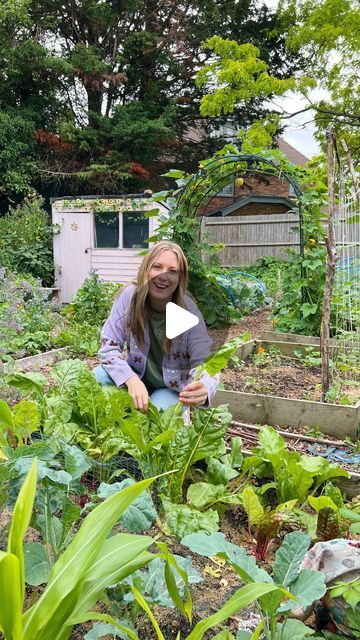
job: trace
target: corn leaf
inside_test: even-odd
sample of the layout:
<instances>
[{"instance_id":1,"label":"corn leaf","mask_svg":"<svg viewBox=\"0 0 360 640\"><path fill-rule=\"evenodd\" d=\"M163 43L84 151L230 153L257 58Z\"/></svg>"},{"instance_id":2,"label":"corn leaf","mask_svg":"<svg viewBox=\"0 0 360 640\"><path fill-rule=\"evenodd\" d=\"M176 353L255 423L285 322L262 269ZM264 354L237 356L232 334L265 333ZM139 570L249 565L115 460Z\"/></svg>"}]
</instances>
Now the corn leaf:
<instances>
[{"instance_id":1,"label":"corn leaf","mask_svg":"<svg viewBox=\"0 0 360 640\"><path fill-rule=\"evenodd\" d=\"M233 596L214 614L199 622L187 638L187 640L201 640L205 632L212 627L221 623L241 609L247 606L252 602L262 596L270 592L279 589L275 585L267 583L253 583L244 586L237 590ZM285 595L287 593L283 590Z\"/></svg>"},{"instance_id":2,"label":"corn leaf","mask_svg":"<svg viewBox=\"0 0 360 640\"><path fill-rule=\"evenodd\" d=\"M18 558L19 562L20 590L22 602L25 594L25 575L23 549L23 539L30 521L36 491L37 471L37 463L35 458L29 472L21 488L16 501L14 509L9 533L7 549L9 553L13 554Z\"/></svg>"},{"instance_id":3,"label":"corn leaf","mask_svg":"<svg viewBox=\"0 0 360 640\"><path fill-rule=\"evenodd\" d=\"M22 606L22 599L20 561L16 555L0 551L0 630L4 635L7 640L22 640L22 622L21 618Z\"/></svg>"},{"instance_id":4,"label":"corn leaf","mask_svg":"<svg viewBox=\"0 0 360 640\"><path fill-rule=\"evenodd\" d=\"M136 599L139 604L147 614L154 628L157 635L158 640L165 640L165 639L160 629L157 621L153 615L150 608L145 600L138 590L133 586L131 586L132 591Z\"/></svg>"},{"instance_id":5,"label":"corn leaf","mask_svg":"<svg viewBox=\"0 0 360 640\"><path fill-rule=\"evenodd\" d=\"M77 586L83 582L84 576L96 560L106 538L109 532L122 514L134 500L140 494L153 482L154 478L150 478L128 487L109 498L98 506L88 515L67 549L60 557L52 568L48 584L41 597L24 615L24 640L31 640L35 637L40 638L40 631L51 623L54 639L58 630L54 626L54 618L57 610L63 607L64 601L68 595L77 594ZM77 605L78 594L74 599L72 605L74 610Z\"/></svg>"}]
</instances>

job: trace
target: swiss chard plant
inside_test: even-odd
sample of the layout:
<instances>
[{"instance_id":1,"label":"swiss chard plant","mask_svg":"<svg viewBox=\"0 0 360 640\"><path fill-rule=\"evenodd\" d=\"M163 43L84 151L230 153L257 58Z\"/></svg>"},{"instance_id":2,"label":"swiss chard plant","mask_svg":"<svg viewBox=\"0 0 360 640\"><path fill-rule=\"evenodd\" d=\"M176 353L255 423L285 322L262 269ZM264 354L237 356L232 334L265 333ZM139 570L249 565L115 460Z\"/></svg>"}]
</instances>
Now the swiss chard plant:
<instances>
[{"instance_id":1,"label":"swiss chard plant","mask_svg":"<svg viewBox=\"0 0 360 640\"><path fill-rule=\"evenodd\" d=\"M244 549L228 542L222 533L215 533L208 535L202 533L192 534L184 537L182 543L194 552L207 557L219 556L226 559L246 585L253 584L259 581L277 586L279 590L257 598L257 605L261 617L261 621L253 636L249 633L247 637L258 638L262 632L267 640L282 640L286 638L303 638L314 633L299 620L293 620L288 617L295 606L308 607L316 600L322 597L326 593L325 576L319 572L300 568L310 543L310 537L300 532L293 532L285 536L283 544L276 553L271 575L262 568L258 567L253 556L248 556ZM286 596L280 589L286 590Z\"/></svg>"},{"instance_id":2,"label":"swiss chard plant","mask_svg":"<svg viewBox=\"0 0 360 640\"><path fill-rule=\"evenodd\" d=\"M349 477L349 473L335 464L330 464L324 457L303 455L297 452L289 451L284 440L273 427L261 427L259 434L259 447L252 449L253 455L245 459L242 470L242 474L252 469L256 476L263 478L272 478L274 481L267 483L266 488L276 489L277 500L279 504L292 500L298 500L301 505L305 502L309 494L315 494L320 487L327 481L337 477Z\"/></svg>"},{"instance_id":3,"label":"swiss chard plant","mask_svg":"<svg viewBox=\"0 0 360 640\"><path fill-rule=\"evenodd\" d=\"M279 533L283 523L287 521L291 513L297 502L296 499L280 504L274 509L263 506L258 496L252 487L246 486L241 493L242 503L248 517L248 530L252 551L257 561L264 560L274 539Z\"/></svg>"}]
</instances>

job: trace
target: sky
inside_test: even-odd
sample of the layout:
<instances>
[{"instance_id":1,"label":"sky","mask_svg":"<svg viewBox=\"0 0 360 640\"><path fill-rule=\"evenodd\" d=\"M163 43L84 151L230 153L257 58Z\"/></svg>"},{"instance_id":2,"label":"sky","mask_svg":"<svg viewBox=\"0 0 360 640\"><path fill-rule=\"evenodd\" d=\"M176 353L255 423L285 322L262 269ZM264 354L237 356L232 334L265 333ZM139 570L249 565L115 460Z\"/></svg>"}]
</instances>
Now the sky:
<instances>
[{"instance_id":1,"label":"sky","mask_svg":"<svg viewBox=\"0 0 360 640\"><path fill-rule=\"evenodd\" d=\"M320 152L320 147L314 136L315 127L312 122L314 115L311 111L293 117L282 122L286 123L286 128L282 136L286 141L306 156L310 158ZM293 92L289 92L284 98L277 98L275 102L285 109L287 113L294 113L305 107L306 103L300 94ZM276 9L279 0L259 0L259 2L264 2L270 9ZM317 99L320 97L320 92L314 91L311 95L312 98Z\"/></svg>"}]
</instances>

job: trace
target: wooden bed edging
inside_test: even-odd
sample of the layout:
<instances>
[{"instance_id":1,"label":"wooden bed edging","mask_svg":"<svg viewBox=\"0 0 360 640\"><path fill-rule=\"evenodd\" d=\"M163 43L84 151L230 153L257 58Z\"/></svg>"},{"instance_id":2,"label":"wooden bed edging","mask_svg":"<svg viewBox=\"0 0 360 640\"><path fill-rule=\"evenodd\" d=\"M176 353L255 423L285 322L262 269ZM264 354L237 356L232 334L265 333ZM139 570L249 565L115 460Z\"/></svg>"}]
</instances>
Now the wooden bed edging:
<instances>
[{"instance_id":1,"label":"wooden bed edging","mask_svg":"<svg viewBox=\"0 0 360 640\"><path fill-rule=\"evenodd\" d=\"M360 401L355 405L337 405L311 401L285 398L234 391L218 390L213 401L213 405L228 404L234 419L255 424L263 424L283 427L290 426L296 428L302 426L317 427L325 434L343 439L348 435L355 441L360 421Z\"/></svg>"},{"instance_id":2,"label":"wooden bed edging","mask_svg":"<svg viewBox=\"0 0 360 640\"><path fill-rule=\"evenodd\" d=\"M56 349L25 357L14 361L13 363L4 365L4 374L8 373L14 366L18 368L22 371L27 371L36 368L40 367L46 364L50 364L54 363L59 359L66 356L69 351L69 347L64 347Z\"/></svg>"}]
</instances>

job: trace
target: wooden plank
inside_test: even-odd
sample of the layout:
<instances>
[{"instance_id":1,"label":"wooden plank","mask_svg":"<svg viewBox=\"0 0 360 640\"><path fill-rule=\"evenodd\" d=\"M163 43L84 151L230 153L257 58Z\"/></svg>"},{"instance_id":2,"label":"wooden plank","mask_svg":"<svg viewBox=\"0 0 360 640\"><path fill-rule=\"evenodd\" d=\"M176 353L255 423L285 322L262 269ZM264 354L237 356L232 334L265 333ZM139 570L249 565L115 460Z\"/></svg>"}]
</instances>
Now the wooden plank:
<instances>
[{"instance_id":1,"label":"wooden plank","mask_svg":"<svg viewBox=\"0 0 360 640\"><path fill-rule=\"evenodd\" d=\"M218 390L213 402L214 406L227 403L234 418L256 424L264 424L283 427L300 427L304 426L317 427L325 434L343 439L346 435L356 440L357 429L360 422L360 401L354 406L347 405L343 406L310 401L285 398L225 390Z\"/></svg>"}]
</instances>

